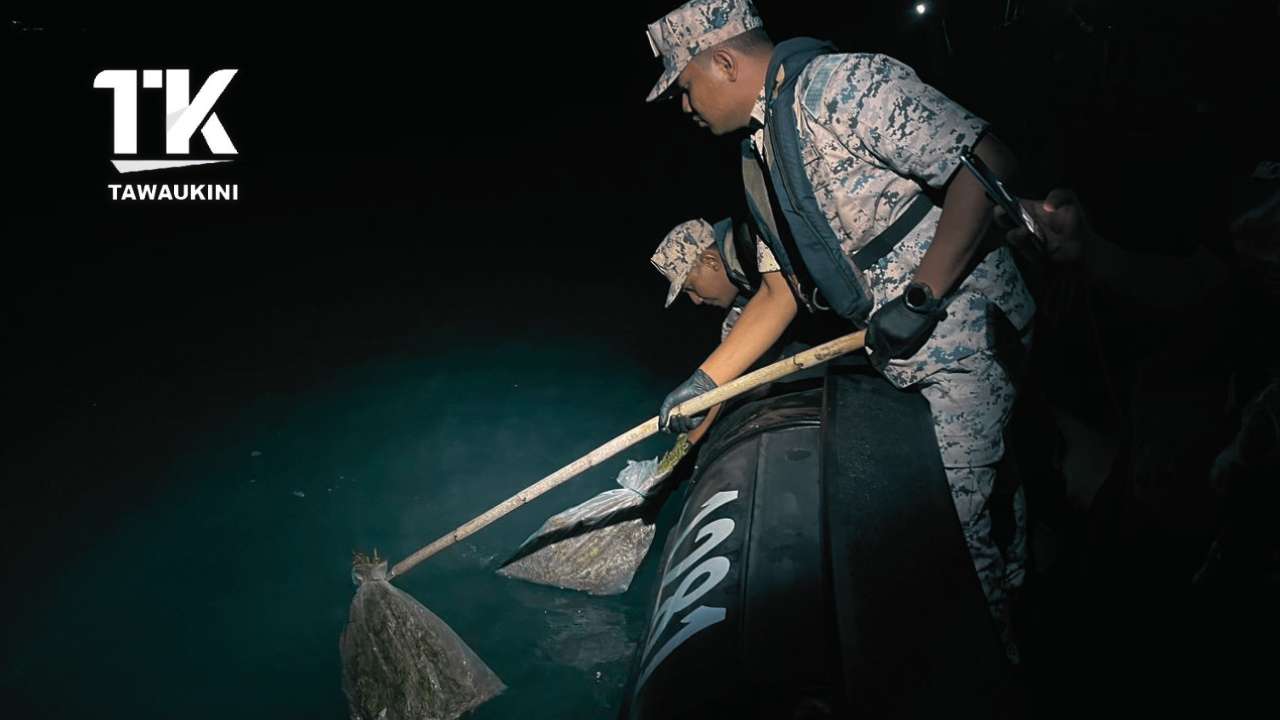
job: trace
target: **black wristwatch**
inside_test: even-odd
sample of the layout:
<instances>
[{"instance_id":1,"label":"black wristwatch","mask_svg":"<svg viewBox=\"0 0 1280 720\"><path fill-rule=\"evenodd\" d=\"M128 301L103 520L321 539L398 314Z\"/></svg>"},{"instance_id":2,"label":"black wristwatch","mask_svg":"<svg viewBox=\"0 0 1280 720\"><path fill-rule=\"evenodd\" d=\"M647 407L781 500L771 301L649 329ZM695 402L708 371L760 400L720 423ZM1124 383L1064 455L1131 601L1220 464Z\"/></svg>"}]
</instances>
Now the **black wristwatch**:
<instances>
[{"instance_id":1,"label":"black wristwatch","mask_svg":"<svg viewBox=\"0 0 1280 720\"><path fill-rule=\"evenodd\" d=\"M906 288L903 293L904 302L907 308L915 312L924 314L934 312L940 306L940 301L934 297L932 290L928 285L914 280Z\"/></svg>"}]
</instances>

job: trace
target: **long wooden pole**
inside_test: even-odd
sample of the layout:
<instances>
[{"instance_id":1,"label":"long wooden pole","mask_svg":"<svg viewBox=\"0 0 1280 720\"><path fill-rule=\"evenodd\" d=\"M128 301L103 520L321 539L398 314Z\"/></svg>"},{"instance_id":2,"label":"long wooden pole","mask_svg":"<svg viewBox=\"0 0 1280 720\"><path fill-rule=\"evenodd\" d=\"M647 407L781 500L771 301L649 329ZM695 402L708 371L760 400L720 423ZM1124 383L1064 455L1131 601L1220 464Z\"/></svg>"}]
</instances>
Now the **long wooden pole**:
<instances>
[{"instance_id":1,"label":"long wooden pole","mask_svg":"<svg viewBox=\"0 0 1280 720\"><path fill-rule=\"evenodd\" d=\"M549 475L400 561L391 569L390 578L402 575L429 557L474 533L517 508L574 477L657 433L659 419L655 416L609 441L566 466ZM694 415L760 386L862 348L865 342L865 331L859 331L833 340L751 372L677 406L672 412L683 415Z\"/></svg>"}]
</instances>

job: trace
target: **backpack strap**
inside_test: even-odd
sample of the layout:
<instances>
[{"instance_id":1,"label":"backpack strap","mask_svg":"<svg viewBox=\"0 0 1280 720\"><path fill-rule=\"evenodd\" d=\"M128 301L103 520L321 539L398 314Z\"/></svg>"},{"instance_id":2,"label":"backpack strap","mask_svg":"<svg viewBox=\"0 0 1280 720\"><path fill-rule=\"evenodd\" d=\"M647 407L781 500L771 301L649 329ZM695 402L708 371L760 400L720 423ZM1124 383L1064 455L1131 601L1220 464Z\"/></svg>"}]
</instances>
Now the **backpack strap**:
<instances>
[{"instance_id":1,"label":"backpack strap","mask_svg":"<svg viewBox=\"0 0 1280 720\"><path fill-rule=\"evenodd\" d=\"M915 228L934 206L930 198L921 192L911 202L907 209L887 228L854 254L853 259L855 265L860 268L868 268L890 253L903 238Z\"/></svg>"},{"instance_id":2,"label":"backpack strap","mask_svg":"<svg viewBox=\"0 0 1280 720\"><path fill-rule=\"evenodd\" d=\"M754 260L755 249L749 228L745 228L741 223L735 223L733 218L726 218L712 225L716 246L724 263L727 277L738 289L740 298L744 293L749 298L759 286L760 276Z\"/></svg>"},{"instance_id":3,"label":"backpack strap","mask_svg":"<svg viewBox=\"0 0 1280 720\"><path fill-rule=\"evenodd\" d=\"M809 38L798 38L781 43L776 47L766 75L765 98L766 104L765 135L770 153L769 171L772 188L799 257L790 257L793 266L800 259L827 306L837 314L859 325L864 324L875 301L859 270L843 251L838 239L817 202L812 185L806 174L801 152L798 125L794 107L797 81L803 69L816 58L834 51L834 46ZM780 84L775 81L781 71L784 76Z\"/></svg>"}]
</instances>

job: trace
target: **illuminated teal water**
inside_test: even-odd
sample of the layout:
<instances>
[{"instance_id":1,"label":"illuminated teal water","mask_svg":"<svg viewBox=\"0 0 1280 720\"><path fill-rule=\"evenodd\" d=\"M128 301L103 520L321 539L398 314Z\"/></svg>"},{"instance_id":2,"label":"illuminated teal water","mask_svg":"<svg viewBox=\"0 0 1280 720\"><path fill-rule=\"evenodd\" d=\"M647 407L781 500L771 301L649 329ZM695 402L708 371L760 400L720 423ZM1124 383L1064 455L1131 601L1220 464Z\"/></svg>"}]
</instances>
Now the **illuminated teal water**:
<instances>
[{"instance_id":1,"label":"illuminated teal water","mask_svg":"<svg viewBox=\"0 0 1280 720\"><path fill-rule=\"evenodd\" d=\"M310 386L231 399L155 425L170 426L178 448L171 461L139 465L154 486L104 523L105 529L67 544L75 549L48 561L25 589L20 621L10 626L3 685L22 708L51 717L344 718L338 643L352 593L348 568L352 551L377 549L394 561L652 414L665 385L638 361L583 339L575 343L477 342L454 350L386 356L327 376ZM510 687L506 693L474 712L474 718L603 718L616 711L651 590L654 554L627 595L604 599L521 583L494 575L494 567L549 515L610 486L625 458L653 457L670 441L658 437L546 496L417 568L397 583L450 624Z\"/></svg>"}]
</instances>

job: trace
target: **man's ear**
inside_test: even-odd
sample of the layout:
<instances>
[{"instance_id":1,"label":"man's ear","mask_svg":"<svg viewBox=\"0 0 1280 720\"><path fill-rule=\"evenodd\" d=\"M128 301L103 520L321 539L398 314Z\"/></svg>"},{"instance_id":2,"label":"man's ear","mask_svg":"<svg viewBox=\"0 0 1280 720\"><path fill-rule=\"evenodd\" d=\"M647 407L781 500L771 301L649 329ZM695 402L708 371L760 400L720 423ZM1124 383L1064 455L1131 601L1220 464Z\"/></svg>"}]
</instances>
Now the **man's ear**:
<instances>
[{"instance_id":1,"label":"man's ear","mask_svg":"<svg viewBox=\"0 0 1280 720\"><path fill-rule=\"evenodd\" d=\"M727 81L732 82L736 81L740 67L734 54L723 48L718 48L712 52L710 66Z\"/></svg>"}]
</instances>

